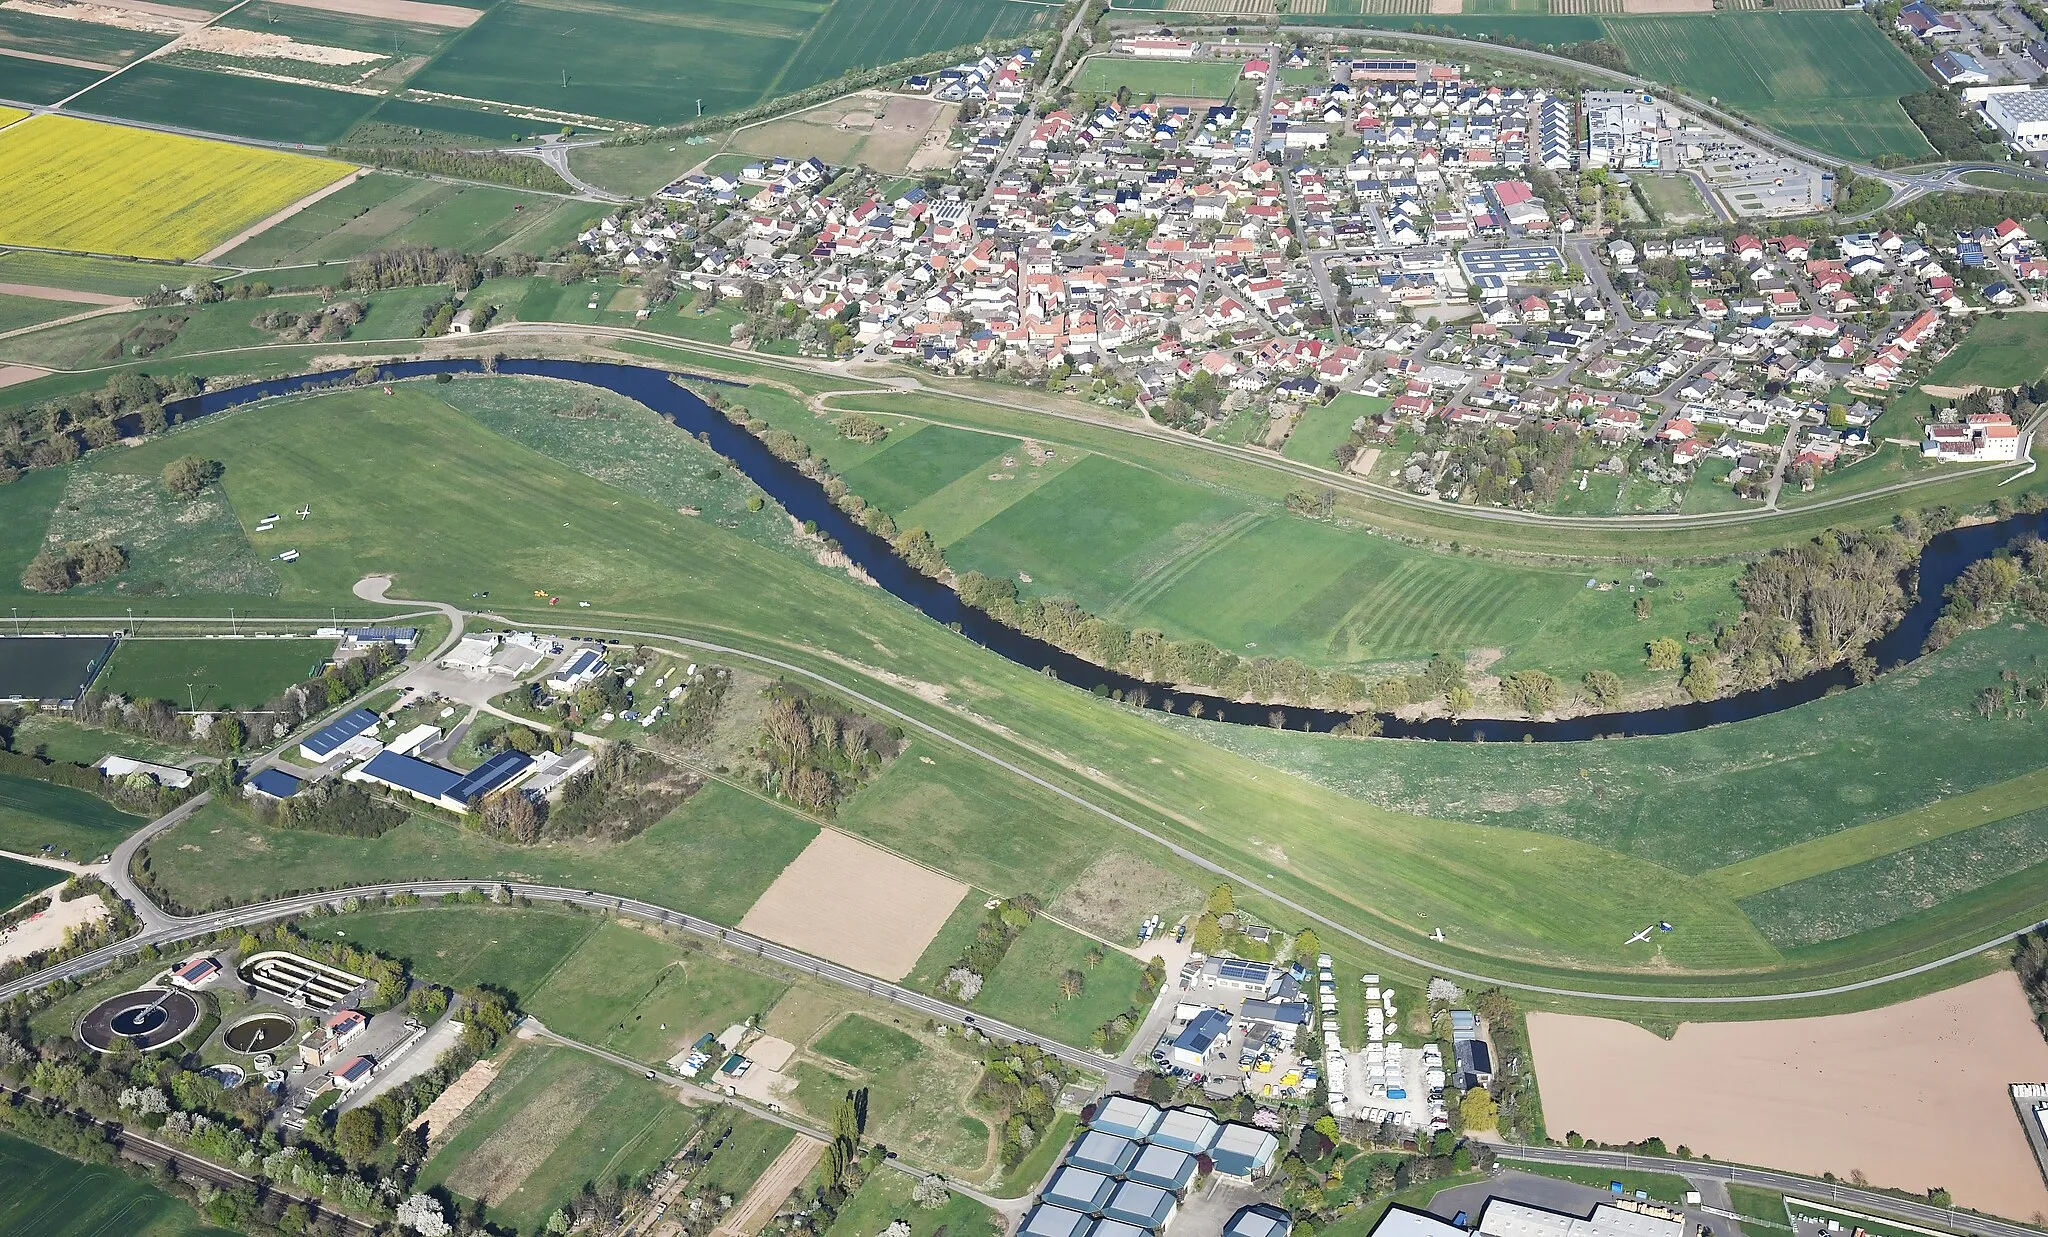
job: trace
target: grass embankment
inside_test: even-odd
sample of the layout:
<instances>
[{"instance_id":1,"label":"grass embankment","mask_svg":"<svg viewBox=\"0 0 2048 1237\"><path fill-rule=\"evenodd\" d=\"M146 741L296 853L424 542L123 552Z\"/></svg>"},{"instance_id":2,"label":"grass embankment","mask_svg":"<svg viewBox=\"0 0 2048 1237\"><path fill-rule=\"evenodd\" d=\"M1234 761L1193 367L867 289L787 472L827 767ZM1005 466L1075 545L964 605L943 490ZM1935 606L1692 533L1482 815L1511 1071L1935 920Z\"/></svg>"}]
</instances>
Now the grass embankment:
<instances>
[{"instance_id":1,"label":"grass embankment","mask_svg":"<svg viewBox=\"0 0 2048 1237\"><path fill-rule=\"evenodd\" d=\"M286 600L341 599L363 574L396 571L403 590L457 598L488 589L513 622L563 623L564 613L534 607L527 595L541 584L594 605L576 617L602 626L685 633L754 649L848 679L911 716L975 733L975 741L1192 849L1245 871L1339 919L1473 969L1643 990L1766 990L1783 984L1780 956L1722 892L1649 863L1568 838L1421 819L1273 772L989 656L884 596L599 483L450 414L427 387L401 386L397 394L355 393L297 401L288 412L250 410L121 456L128 468L156 471L172 452L203 451L228 463L226 486L238 512L308 501L335 518L307 522ZM712 871L772 879L756 838L695 807L716 792L707 790L677 815L719 841L673 850L662 827L611 850L497 848L439 826L407 825L373 844L273 833L258 852L240 827L167 838L151 849L161 878L191 901L303 883L309 871L337 884L382 873L486 875L510 869L690 906L693 896L736 916L745 906ZM1101 852L1106 833L1204 884L1206 878L1109 823L954 748L923 743L842 809L842 825L997 892L1056 891ZM1925 943L1911 931L1879 951L1788 968L1803 975L1865 972ZM1659 917L1682 921L1654 971L1620 942ZM1033 748L962 717L958 709L992 710ZM1462 784L1471 785L1514 785L1492 770ZM1447 923L1453 940L1432 947L1426 933ZM348 454L308 448L345 439ZM213 854L202 858L177 849L188 840ZM1749 967L1741 978L1699 973ZM361 476L387 479L366 491Z\"/></svg>"}]
</instances>

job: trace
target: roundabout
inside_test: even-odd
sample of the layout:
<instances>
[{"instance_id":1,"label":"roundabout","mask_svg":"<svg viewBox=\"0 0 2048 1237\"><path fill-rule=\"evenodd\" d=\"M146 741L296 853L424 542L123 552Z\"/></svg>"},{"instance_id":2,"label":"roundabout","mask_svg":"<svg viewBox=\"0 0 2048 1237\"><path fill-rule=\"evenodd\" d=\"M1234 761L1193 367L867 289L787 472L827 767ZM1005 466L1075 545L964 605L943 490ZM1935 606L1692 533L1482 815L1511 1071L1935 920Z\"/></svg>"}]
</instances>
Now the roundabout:
<instances>
[{"instance_id":1,"label":"roundabout","mask_svg":"<svg viewBox=\"0 0 2048 1237\"><path fill-rule=\"evenodd\" d=\"M76 1038L97 1052L111 1052L115 1039L124 1038L138 1049L147 1051L165 1047L183 1038L201 1018L197 1000L187 993L166 989L145 988L111 997L90 1009L79 1022Z\"/></svg>"}]
</instances>

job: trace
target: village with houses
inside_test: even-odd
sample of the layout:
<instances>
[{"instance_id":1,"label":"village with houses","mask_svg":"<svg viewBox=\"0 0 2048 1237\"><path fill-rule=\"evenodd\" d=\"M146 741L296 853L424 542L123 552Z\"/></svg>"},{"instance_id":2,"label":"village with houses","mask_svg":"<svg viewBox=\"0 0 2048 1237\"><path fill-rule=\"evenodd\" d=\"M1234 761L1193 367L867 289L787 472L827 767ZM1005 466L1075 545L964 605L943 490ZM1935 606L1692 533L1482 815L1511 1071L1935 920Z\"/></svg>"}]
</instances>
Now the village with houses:
<instances>
[{"instance_id":1,"label":"village with houses","mask_svg":"<svg viewBox=\"0 0 2048 1237\"><path fill-rule=\"evenodd\" d=\"M1221 98L1184 98L1134 90L1031 92L1031 47L907 79L900 89L953 104L952 168L914 181L787 156L683 177L582 237L595 265L640 272L674 301L640 311L698 316L719 305L745 306L730 335L735 346L914 362L936 372L1052 386L1187 432L1257 446L1438 499L1563 509L1594 480L1624 476L1668 496L1700 478L1734 504L1775 504L1780 489L1810 490L1890 443L1915 463L1992 463L2024 458L2025 416L2003 406L1878 420L1892 399L1924 378L1982 315L2038 309L2048 269L2040 244L2014 219L1955 235L1814 227L1836 191L1834 173L1763 147L1648 95L1506 83L1497 71L1330 46L1203 42L1160 35L1122 37L1078 82L1187 73ZM1569 462L1535 487L1491 483L1464 457L1500 430L1562 433ZM1303 423L1349 412L1348 434L1306 453L1286 445Z\"/></svg>"}]
</instances>

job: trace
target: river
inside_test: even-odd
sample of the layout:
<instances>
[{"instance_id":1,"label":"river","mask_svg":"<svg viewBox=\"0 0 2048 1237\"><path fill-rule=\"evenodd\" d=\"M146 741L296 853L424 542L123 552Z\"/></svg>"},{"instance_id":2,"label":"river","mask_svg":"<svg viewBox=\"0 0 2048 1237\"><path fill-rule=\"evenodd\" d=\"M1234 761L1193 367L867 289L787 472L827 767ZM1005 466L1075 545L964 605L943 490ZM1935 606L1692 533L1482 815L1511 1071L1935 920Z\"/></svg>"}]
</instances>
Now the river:
<instances>
[{"instance_id":1,"label":"river","mask_svg":"<svg viewBox=\"0 0 2048 1237\"><path fill-rule=\"evenodd\" d=\"M798 520L811 522L884 590L939 623L1015 663L1093 692L1144 702L1144 707L1200 715L1211 720L1327 733L1356 716L1338 710L1241 702L1207 693L1175 690L1097 665L1005 625L965 603L950 587L908 566L888 544L834 504L821 484L771 452L755 437L674 381L669 371L622 363L507 358L497 364L499 374L553 378L598 386L644 404L723 455ZM1434 718L1414 720L1379 714L1382 735L1392 738L1477 742L1574 742L1606 737L1679 733L1771 714L1814 700L1855 683L1849 666L1839 665L1802 678L1705 702L1551 720ZM1897 626L1868 649L1882 673L1916 659L1943 605L1943 592L1966 568L2028 531L2048 535L2048 512L1951 530L1929 540L1920 557L1918 599ZM303 392L347 380L354 371L341 370L272 380L207 393L166 406L173 421L183 421L263 399ZM484 371L474 359L398 362L379 367L380 378L402 379ZM740 388L745 384L693 374L689 378Z\"/></svg>"}]
</instances>

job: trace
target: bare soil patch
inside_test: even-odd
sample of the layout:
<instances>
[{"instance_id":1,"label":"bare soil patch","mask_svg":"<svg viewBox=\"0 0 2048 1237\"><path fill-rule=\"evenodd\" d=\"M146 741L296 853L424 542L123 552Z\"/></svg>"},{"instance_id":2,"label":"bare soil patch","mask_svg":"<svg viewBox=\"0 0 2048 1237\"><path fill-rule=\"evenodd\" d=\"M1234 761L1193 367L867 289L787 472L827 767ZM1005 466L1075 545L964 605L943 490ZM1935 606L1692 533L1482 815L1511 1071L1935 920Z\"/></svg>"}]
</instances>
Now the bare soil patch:
<instances>
[{"instance_id":1,"label":"bare soil patch","mask_svg":"<svg viewBox=\"0 0 2048 1237\"><path fill-rule=\"evenodd\" d=\"M483 16L485 10L414 0L278 0L288 5L321 11L462 29L470 26Z\"/></svg>"},{"instance_id":2,"label":"bare soil patch","mask_svg":"<svg viewBox=\"0 0 2048 1237\"><path fill-rule=\"evenodd\" d=\"M318 44L301 43L286 36L257 31L247 31L226 27L208 27L185 34L164 50L164 54L180 51L201 51L241 58L289 60L312 64L336 66L365 65L389 59L384 54Z\"/></svg>"},{"instance_id":3,"label":"bare soil patch","mask_svg":"<svg viewBox=\"0 0 2048 1237\"><path fill-rule=\"evenodd\" d=\"M779 1155L714 1231L720 1237L753 1237L774 1217L782 1202L805 1181L822 1156L825 1144L814 1138L799 1134Z\"/></svg>"},{"instance_id":4,"label":"bare soil patch","mask_svg":"<svg viewBox=\"0 0 2048 1237\"><path fill-rule=\"evenodd\" d=\"M785 117L745 128L737 134L739 148L755 154L796 158L815 157L837 164L861 163L883 173L901 173L917 158L934 167L945 154L944 144L947 127L938 122L952 114L951 106L918 97L869 92L834 101ZM930 137L937 131L937 150L930 149Z\"/></svg>"},{"instance_id":5,"label":"bare soil patch","mask_svg":"<svg viewBox=\"0 0 2048 1237\"><path fill-rule=\"evenodd\" d=\"M1612 1143L1656 1137L1713 1157L1811 1174L1864 1172L1874 1185L1918 1192L1940 1184L1962 1205L2021 1220L2048 1208L2048 1195L2006 1090L2011 1082L2048 1080L2048 1052L2016 977L2009 971L1883 1009L1818 1018L1681 1025L1670 1042L1634 1025L1614 1020L1539 1012L1528 1015L1531 1041L1549 1127Z\"/></svg>"},{"instance_id":6,"label":"bare soil patch","mask_svg":"<svg viewBox=\"0 0 2048 1237\"><path fill-rule=\"evenodd\" d=\"M31 366L9 364L0 366L0 388L27 382L47 376L50 371Z\"/></svg>"},{"instance_id":7,"label":"bare soil patch","mask_svg":"<svg viewBox=\"0 0 2048 1237\"><path fill-rule=\"evenodd\" d=\"M964 896L968 887L845 834L829 829L822 831L761 896L738 925L744 930L891 981L906 977Z\"/></svg>"},{"instance_id":8,"label":"bare soil patch","mask_svg":"<svg viewBox=\"0 0 2048 1237\"><path fill-rule=\"evenodd\" d=\"M38 285L0 283L0 294L26 298L78 304L127 307L136 303L134 298L110 294L85 292Z\"/></svg>"},{"instance_id":9,"label":"bare soil patch","mask_svg":"<svg viewBox=\"0 0 2048 1237\"><path fill-rule=\"evenodd\" d=\"M1061 892L1049 910L1054 917L1113 941L1133 940L1140 922L1155 912L1169 923L1199 902L1202 892L1183 879L1154 864L1119 850L1102 855Z\"/></svg>"},{"instance_id":10,"label":"bare soil patch","mask_svg":"<svg viewBox=\"0 0 2048 1237\"><path fill-rule=\"evenodd\" d=\"M429 1140L441 1139L456 1120L498 1076L500 1066L494 1061L477 1061L444 1090L411 1124L410 1128L427 1127Z\"/></svg>"},{"instance_id":11,"label":"bare soil patch","mask_svg":"<svg viewBox=\"0 0 2048 1237\"><path fill-rule=\"evenodd\" d=\"M69 3L64 0L7 0L0 7L42 16L157 34L178 35L212 20L212 15L206 12L166 5L127 2L117 3Z\"/></svg>"},{"instance_id":12,"label":"bare soil patch","mask_svg":"<svg viewBox=\"0 0 2048 1237\"><path fill-rule=\"evenodd\" d=\"M68 931L72 928L100 922L108 917L108 908L98 895L81 896L68 902L55 899L56 885L46 892L53 900L50 908L30 918L8 931L0 932L0 962L7 962L26 957L40 950L52 949L62 945Z\"/></svg>"},{"instance_id":13,"label":"bare soil patch","mask_svg":"<svg viewBox=\"0 0 2048 1237\"><path fill-rule=\"evenodd\" d=\"M1714 0L1622 0L1622 11L1627 14L1656 14L1712 12L1715 7Z\"/></svg>"}]
</instances>

